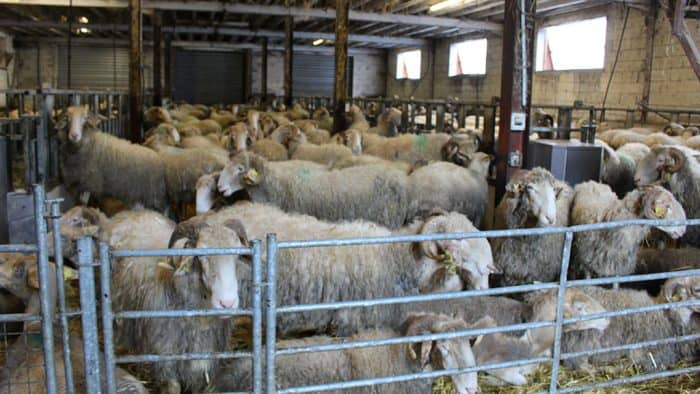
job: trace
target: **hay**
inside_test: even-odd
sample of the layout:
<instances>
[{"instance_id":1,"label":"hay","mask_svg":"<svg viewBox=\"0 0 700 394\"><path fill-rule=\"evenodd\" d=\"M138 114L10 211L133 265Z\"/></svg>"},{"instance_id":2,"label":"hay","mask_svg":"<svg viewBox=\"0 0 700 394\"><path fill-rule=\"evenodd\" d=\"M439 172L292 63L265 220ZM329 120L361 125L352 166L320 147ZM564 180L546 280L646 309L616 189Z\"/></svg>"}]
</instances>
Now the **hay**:
<instances>
[{"instance_id":1,"label":"hay","mask_svg":"<svg viewBox=\"0 0 700 394\"><path fill-rule=\"evenodd\" d=\"M700 393L700 376L696 374L683 374L677 376L661 379L652 380L631 384L625 384L609 388L585 391L585 393L595 394L644 393ZM624 359L599 368L595 375L582 370L574 370L561 366L559 372L559 388L568 388L580 386L643 374L644 372ZM479 385L481 394L530 394L549 390L551 366L544 363L529 379L529 386L515 386L509 385L497 386L488 384L493 379L483 373L479 373ZM433 386L433 394L456 394L449 377L438 378ZM680 363L672 369L679 369L694 366L687 363Z\"/></svg>"}]
</instances>

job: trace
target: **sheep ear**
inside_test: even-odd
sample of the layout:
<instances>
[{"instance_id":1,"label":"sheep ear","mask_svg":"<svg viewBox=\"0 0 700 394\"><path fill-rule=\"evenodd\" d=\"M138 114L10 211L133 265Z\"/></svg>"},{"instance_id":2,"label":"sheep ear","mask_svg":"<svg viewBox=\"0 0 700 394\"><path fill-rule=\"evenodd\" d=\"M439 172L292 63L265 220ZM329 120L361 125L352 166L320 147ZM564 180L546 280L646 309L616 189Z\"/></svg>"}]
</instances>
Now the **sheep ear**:
<instances>
[{"instance_id":1,"label":"sheep ear","mask_svg":"<svg viewBox=\"0 0 700 394\"><path fill-rule=\"evenodd\" d=\"M243 246L249 246L250 244L246 229L240 220L236 219L231 219L224 222L224 226L230 229L236 233L240 241Z\"/></svg>"},{"instance_id":2,"label":"sheep ear","mask_svg":"<svg viewBox=\"0 0 700 394\"><path fill-rule=\"evenodd\" d=\"M97 115L93 113L88 111L87 114L86 118L86 122L92 127L97 127L101 121L100 117Z\"/></svg>"},{"instance_id":3,"label":"sheep ear","mask_svg":"<svg viewBox=\"0 0 700 394\"><path fill-rule=\"evenodd\" d=\"M672 302L676 302L687 301L688 297L687 289L680 283L673 282L664 286L663 289L664 298L668 303Z\"/></svg>"},{"instance_id":4,"label":"sheep ear","mask_svg":"<svg viewBox=\"0 0 700 394\"><path fill-rule=\"evenodd\" d=\"M60 131L64 129L68 126L69 116L66 110L64 109L56 118L54 122L54 126L55 130Z\"/></svg>"},{"instance_id":5,"label":"sheep ear","mask_svg":"<svg viewBox=\"0 0 700 394\"><path fill-rule=\"evenodd\" d=\"M27 282L26 282L29 287L35 289L39 289L38 266L38 264L31 264L28 269L26 278Z\"/></svg>"}]
</instances>

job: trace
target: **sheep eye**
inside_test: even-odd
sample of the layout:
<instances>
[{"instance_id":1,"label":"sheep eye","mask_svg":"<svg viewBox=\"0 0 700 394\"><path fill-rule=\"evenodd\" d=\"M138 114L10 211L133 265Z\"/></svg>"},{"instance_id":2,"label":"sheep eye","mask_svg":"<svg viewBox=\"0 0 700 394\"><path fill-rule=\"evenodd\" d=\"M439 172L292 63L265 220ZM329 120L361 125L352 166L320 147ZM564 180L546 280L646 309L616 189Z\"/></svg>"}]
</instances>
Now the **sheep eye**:
<instances>
[{"instance_id":1,"label":"sheep eye","mask_svg":"<svg viewBox=\"0 0 700 394\"><path fill-rule=\"evenodd\" d=\"M238 166L237 168L239 172L242 172L246 169L242 166Z\"/></svg>"}]
</instances>

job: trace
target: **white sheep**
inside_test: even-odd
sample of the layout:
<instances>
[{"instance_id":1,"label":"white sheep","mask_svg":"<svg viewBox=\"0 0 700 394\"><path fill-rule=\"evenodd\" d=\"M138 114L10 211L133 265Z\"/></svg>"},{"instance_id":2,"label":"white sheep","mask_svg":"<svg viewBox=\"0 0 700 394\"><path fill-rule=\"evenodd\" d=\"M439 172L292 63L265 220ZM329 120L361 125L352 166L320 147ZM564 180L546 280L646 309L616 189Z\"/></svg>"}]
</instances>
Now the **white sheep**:
<instances>
[{"instance_id":1,"label":"white sheep","mask_svg":"<svg viewBox=\"0 0 700 394\"><path fill-rule=\"evenodd\" d=\"M624 197L627 193L635 188L634 175L636 165L644 156L650 152L650 148L644 144L638 143L628 143L615 150L602 141L597 141L603 148L603 165L601 179L602 182L610 185L613 190L620 198Z\"/></svg>"}]
</instances>

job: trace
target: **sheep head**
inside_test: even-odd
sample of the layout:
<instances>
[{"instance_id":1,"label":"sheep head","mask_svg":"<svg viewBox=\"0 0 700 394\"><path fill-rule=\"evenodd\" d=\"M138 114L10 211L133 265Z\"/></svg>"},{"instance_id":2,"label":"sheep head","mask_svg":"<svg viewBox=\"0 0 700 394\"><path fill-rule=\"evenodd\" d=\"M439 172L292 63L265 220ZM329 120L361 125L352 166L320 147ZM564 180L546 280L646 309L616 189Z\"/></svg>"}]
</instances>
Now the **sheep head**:
<instances>
[{"instance_id":1,"label":"sheep head","mask_svg":"<svg viewBox=\"0 0 700 394\"><path fill-rule=\"evenodd\" d=\"M468 155L469 161L468 168L475 172L479 174L484 178L487 178L488 176L490 165L494 158L493 156L482 152L475 152L475 153Z\"/></svg>"},{"instance_id":2,"label":"sheep head","mask_svg":"<svg viewBox=\"0 0 700 394\"><path fill-rule=\"evenodd\" d=\"M63 130L68 126L68 132L67 136L69 141L76 144L80 143L86 126L88 126L90 130L94 130L100 123L100 118L95 114L89 111L88 106L71 106L66 109L59 117L55 125L56 130Z\"/></svg>"},{"instance_id":3,"label":"sheep head","mask_svg":"<svg viewBox=\"0 0 700 394\"><path fill-rule=\"evenodd\" d=\"M481 140L477 133L458 133L453 135L441 149L441 153L443 160L448 161L461 166L467 167L470 164L469 155L476 152L480 146Z\"/></svg>"},{"instance_id":4,"label":"sheep head","mask_svg":"<svg viewBox=\"0 0 700 394\"><path fill-rule=\"evenodd\" d=\"M658 185L648 185L639 189L641 195L639 200L638 214L643 218L655 220L671 220L682 221L686 220L686 216L685 211L682 206L669 191ZM685 232L685 226L655 226L660 230L665 232L671 237L675 239L680 238Z\"/></svg>"},{"instance_id":5,"label":"sheep head","mask_svg":"<svg viewBox=\"0 0 700 394\"><path fill-rule=\"evenodd\" d=\"M419 361L422 370L457 369L463 369L476 365L476 361L471 348L470 341L471 337L461 337L457 339L429 341L408 344L407 355L409 359ZM452 332L465 331L469 329L463 320L435 314L410 314L402 325L405 336L414 336ZM450 376L457 393L462 394L474 394L478 392L477 372Z\"/></svg>"},{"instance_id":6,"label":"sheep head","mask_svg":"<svg viewBox=\"0 0 700 394\"><path fill-rule=\"evenodd\" d=\"M326 108L322 106L323 107L319 107L313 112L312 119L318 121L324 120L330 117L330 114Z\"/></svg>"},{"instance_id":7,"label":"sheep head","mask_svg":"<svg viewBox=\"0 0 700 394\"><path fill-rule=\"evenodd\" d=\"M173 121L172 117L171 117L169 112L164 108L159 106L155 106L150 108L144 112L144 120L159 123L172 123Z\"/></svg>"},{"instance_id":8,"label":"sheep head","mask_svg":"<svg viewBox=\"0 0 700 394\"><path fill-rule=\"evenodd\" d=\"M188 308L237 309L240 302L238 293L237 264L248 261L247 256L235 255L212 255L210 256L175 256L170 259L168 264L160 264L159 267L172 271L175 291L181 296ZM240 221L233 219L221 225L210 225L205 222L199 223L187 237L179 238L172 243L171 248L176 249L248 247L249 243L245 229ZM197 295L203 295L203 297L192 297Z\"/></svg>"},{"instance_id":9,"label":"sheep head","mask_svg":"<svg viewBox=\"0 0 700 394\"><path fill-rule=\"evenodd\" d=\"M262 132L263 136L267 136L275 130L278 126L277 122L270 116L266 115L261 117L260 124L260 131Z\"/></svg>"},{"instance_id":10,"label":"sheep head","mask_svg":"<svg viewBox=\"0 0 700 394\"><path fill-rule=\"evenodd\" d=\"M233 154L235 154L246 151L253 143L249 129L247 125L239 122L225 130L224 133L228 138L226 148Z\"/></svg>"},{"instance_id":11,"label":"sheep head","mask_svg":"<svg viewBox=\"0 0 700 394\"><path fill-rule=\"evenodd\" d=\"M17 253L0 253L0 287L7 290L27 304L32 295L39 290L39 285L37 261L35 255L25 255Z\"/></svg>"},{"instance_id":12,"label":"sheep head","mask_svg":"<svg viewBox=\"0 0 700 394\"><path fill-rule=\"evenodd\" d=\"M229 197L234 193L245 188L258 185L262 181L263 161L262 159L252 154L244 152L231 158L231 162L221 171L217 184L218 189L225 197Z\"/></svg>"},{"instance_id":13,"label":"sheep head","mask_svg":"<svg viewBox=\"0 0 700 394\"><path fill-rule=\"evenodd\" d=\"M660 146L651 147L651 152L644 157L637 165L635 173L635 183L638 185L650 184L658 181L669 182L675 173L679 171L686 163L686 158L683 152L679 148Z\"/></svg>"},{"instance_id":14,"label":"sheep head","mask_svg":"<svg viewBox=\"0 0 700 394\"><path fill-rule=\"evenodd\" d=\"M659 301L666 303L688 301L693 300L700 300L700 276L688 276L668 279L663 286L660 294L663 298ZM682 308L675 308L671 310L680 316L683 323L687 325L690 324L693 313L700 313L700 306L693 306Z\"/></svg>"},{"instance_id":15,"label":"sheep head","mask_svg":"<svg viewBox=\"0 0 700 394\"><path fill-rule=\"evenodd\" d=\"M418 243L419 258L422 262L419 286L421 293L460 291L466 287L474 289L488 289L488 275L496 271L493 261L491 248L487 240L483 238L472 238L468 239L446 240ZM471 232L478 231L465 215L457 213L447 213L443 211L434 211L425 221L420 229L418 234L437 234Z\"/></svg>"},{"instance_id":16,"label":"sheep head","mask_svg":"<svg viewBox=\"0 0 700 394\"><path fill-rule=\"evenodd\" d=\"M60 232L62 252L63 257L73 262L77 262L77 239L83 237L88 237L97 238L107 225L108 221L107 217L100 211L94 208L82 206L75 206L62 215L60 219ZM49 256L54 256L54 246L53 242L48 242Z\"/></svg>"},{"instance_id":17,"label":"sheep head","mask_svg":"<svg viewBox=\"0 0 700 394\"><path fill-rule=\"evenodd\" d=\"M363 138L362 134L359 130L351 128L339 134L341 143L351 149L353 155L358 155L362 154L362 144Z\"/></svg>"},{"instance_id":18,"label":"sheep head","mask_svg":"<svg viewBox=\"0 0 700 394\"><path fill-rule=\"evenodd\" d=\"M202 175L198 180L196 184L196 213L201 214L207 212L212 209L216 200L217 184L221 172L214 172L216 173Z\"/></svg>"},{"instance_id":19,"label":"sheep head","mask_svg":"<svg viewBox=\"0 0 700 394\"><path fill-rule=\"evenodd\" d=\"M557 216L556 201L558 190L555 186L555 179L547 170L541 168L519 171L506 187L506 195L501 203L506 205L506 224L508 228L545 227L555 225Z\"/></svg>"}]
</instances>

